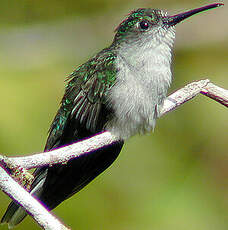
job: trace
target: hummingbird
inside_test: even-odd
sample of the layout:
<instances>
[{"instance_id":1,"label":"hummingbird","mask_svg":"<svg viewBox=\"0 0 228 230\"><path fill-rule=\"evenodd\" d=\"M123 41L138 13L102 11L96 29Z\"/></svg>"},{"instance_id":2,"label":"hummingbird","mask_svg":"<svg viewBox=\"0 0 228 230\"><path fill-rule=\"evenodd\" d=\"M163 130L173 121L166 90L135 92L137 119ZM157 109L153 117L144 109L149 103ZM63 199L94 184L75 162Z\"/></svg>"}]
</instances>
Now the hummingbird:
<instances>
[{"instance_id":1,"label":"hummingbird","mask_svg":"<svg viewBox=\"0 0 228 230\"><path fill-rule=\"evenodd\" d=\"M40 200L50 210L54 209L59 204L79 191L112 164L118 156L125 140L136 134L143 134L153 130L168 89L172 80L171 66L172 50L175 37L175 26L180 22L193 15L206 10L222 6L222 3L215 3L171 16L159 9L141 8L133 11L116 27L114 39L111 45L98 53L71 73L67 80L65 92L58 111L51 125L45 148L46 152L95 135L106 130L120 138L113 144L71 160L65 165L59 164L51 166L46 166L35 170L30 192L33 196ZM22 221L27 214L24 209L12 201L1 221L7 223L10 229Z\"/></svg>"}]
</instances>

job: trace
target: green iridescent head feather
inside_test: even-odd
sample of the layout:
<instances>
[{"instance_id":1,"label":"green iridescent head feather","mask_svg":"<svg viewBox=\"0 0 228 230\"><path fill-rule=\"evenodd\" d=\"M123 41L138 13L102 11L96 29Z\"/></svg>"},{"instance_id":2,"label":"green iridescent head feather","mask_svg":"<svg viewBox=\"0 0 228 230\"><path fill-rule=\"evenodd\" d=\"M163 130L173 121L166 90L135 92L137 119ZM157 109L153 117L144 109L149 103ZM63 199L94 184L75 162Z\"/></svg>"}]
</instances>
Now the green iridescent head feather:
<instances>
[{"instance_id":1,"label":"green iridescent head feather","mask_svg":"<svg viewBox=\"0 0 228 230\"><path fill-rule=\"evenodd\" d=\"M145 21L147 22L151 25L156 25L159 21L160 19L166 15L163 11L157 9L145 8L140 8L136 10L131 12L126 19L123 20L115 30L116 33L115 40L121 38L125 34L131 32L138 32L136 31L141 29L137 26L141 21Z\"/></svg>"}]
</instances>

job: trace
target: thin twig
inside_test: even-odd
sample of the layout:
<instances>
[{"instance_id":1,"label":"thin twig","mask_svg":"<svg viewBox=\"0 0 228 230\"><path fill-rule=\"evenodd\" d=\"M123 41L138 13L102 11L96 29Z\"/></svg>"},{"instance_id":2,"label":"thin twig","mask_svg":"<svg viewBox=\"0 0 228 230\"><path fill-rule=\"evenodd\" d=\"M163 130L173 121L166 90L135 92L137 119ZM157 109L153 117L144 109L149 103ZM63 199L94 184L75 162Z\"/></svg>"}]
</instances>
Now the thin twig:
<instances>
[{"instance_id":1,"label":"thin twig","mask_svg":"<svg viewBox=\"0 0 228 230\"><path fill-rule=\"evenodd\" d=\"M165 99L164 103L160 112L160 117L177 108L181 105L188 101L192 99L196 96L207 86L210 81L207 79L203 80L201 80L194 82L193 82L178 90L170 95Z\"/></svg>"},{"instance_id":2,"label":"thin twig","mask_svg":"<svg viewBox=\"0 0 228 230\"><path fill-rule=\"evenodd\" d=\"M209 97L214 100L227 107L228 107L228 90L222 88L217 86L210 82L201 90L201 94L205 95L205 96Z\"/></svg>"}]
</instances>

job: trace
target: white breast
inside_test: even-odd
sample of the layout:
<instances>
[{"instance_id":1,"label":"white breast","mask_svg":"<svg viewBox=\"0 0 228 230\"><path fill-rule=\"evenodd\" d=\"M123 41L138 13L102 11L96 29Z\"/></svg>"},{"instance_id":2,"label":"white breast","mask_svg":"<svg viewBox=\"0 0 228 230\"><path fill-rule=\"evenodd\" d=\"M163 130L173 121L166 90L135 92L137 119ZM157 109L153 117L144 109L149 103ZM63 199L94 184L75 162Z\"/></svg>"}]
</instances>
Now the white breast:
<instances>
[{"instance_id":1,"label":"white breast","mask_svg":"<svg viewBox=\"0 0 228 230\"><path fill-rule=\"evenodd\" d=\"M117 59L116 64L117 68L119 71L117 75L117 81L111 90L109 100L115 114L113 120L107 124L107 129L114 133L116 135L124 139L129 137L138 133L144 133L150 131L154 128L159 111L159 107L162 103L167 94L167 90L170 85L172 77L171 76L171 47L165 43L163 43L152 48L145 47L142 53L142 49L136 50L127 55L127 52L120 52Z\"/></svg>"}]
</instances>

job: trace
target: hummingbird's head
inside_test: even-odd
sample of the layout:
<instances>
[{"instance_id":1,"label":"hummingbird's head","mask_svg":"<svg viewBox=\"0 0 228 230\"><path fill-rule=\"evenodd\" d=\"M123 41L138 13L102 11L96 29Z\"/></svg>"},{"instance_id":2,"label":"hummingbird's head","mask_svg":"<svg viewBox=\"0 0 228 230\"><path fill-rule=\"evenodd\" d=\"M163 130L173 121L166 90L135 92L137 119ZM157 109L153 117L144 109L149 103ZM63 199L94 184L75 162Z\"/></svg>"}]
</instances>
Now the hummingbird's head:
<instances>
[{"instance_id":1,"label":"hummingbird's head","mask_svg":"<svg viewBox=\"0 0 228 230\"><path fill-rule=\"evenodd\" d=\"M155 9L145 8L141 8L134 11L130 13L126 19L122 22L120 24L116 29L116 34L114 40L114 42L127 44L132 45L136 42L139 46L145 44L145 42L150 43L157 46L159 44L163 42L169 43L172 45L174 38L174 28L176 24L193 15L200 12L223 5L222 3L216 3L195 9L182 13L172 16L167 15L167 13L161 10Z\"/></svg>"},{"instance_id":2,"label":"hummingbird's head","mask_svg":"<svg viewBox=\"0 0 228 230\"><path fill-rule=\"evenodd\" d=\"M153 40L159 40L165 35L169 28L165 22L164 24L164 20L167 16L167 13L166 13L161 10L146 8L141 8L131 12L126 19L122 22L120 24L116 29L116 34L114 40L114 41L118 41L121 45L121 43L132 45L136 42L139 45L142 41L142 43L147 41L149 42ZM162 32L163 35L160 36L158 35Z\"/></svg>"}]
</instances>

